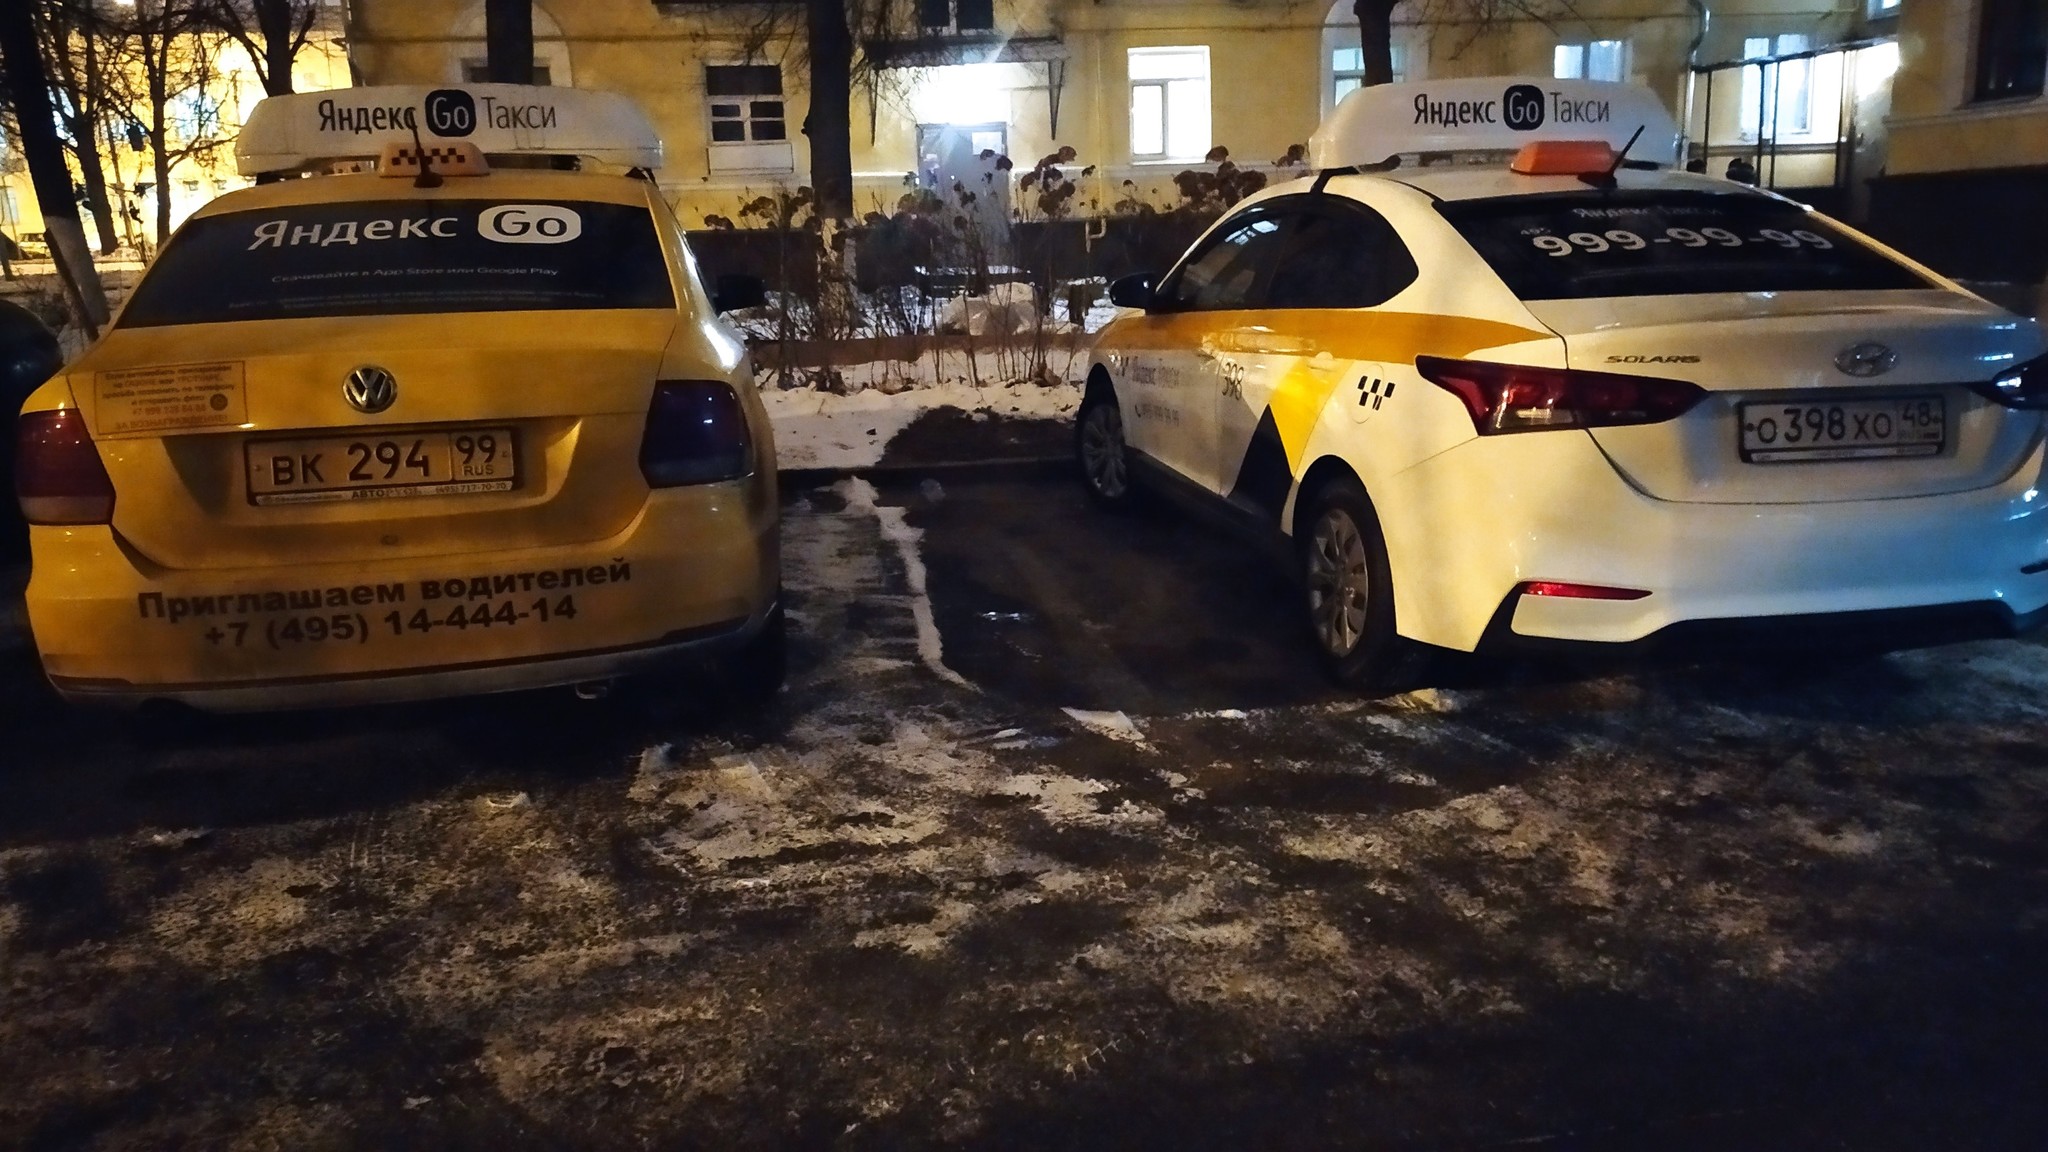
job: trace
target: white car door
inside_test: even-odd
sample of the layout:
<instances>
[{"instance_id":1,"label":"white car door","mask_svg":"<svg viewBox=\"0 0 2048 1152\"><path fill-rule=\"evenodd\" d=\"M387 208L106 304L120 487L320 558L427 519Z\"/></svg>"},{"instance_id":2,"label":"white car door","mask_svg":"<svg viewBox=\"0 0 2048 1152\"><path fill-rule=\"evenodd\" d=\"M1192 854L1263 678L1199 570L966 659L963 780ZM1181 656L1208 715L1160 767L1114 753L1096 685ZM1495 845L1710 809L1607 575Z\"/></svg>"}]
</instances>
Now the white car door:
<instances>
[{"instance_id":1,"label":"white car door","mask_svg":"<svg viewBox=\"0 0 2048 1152\"><path fill-rule=\"evenodd\" d=\"M1370 419L1386 404L1391 386L1371 362L1378 308L1417 279L1416 264L1390 224L1373 209L1342 195L1305 194L1266 201L1261 205L1286 217L1283 241L1267 284L1258 323L1235 330L1228 339L1243 368L1217 395L1217 490L1241 509L1276 524L1294 481L1305 467L1303 456L1309 436L1333 396L1339 396L1358 424Z\"/></svg>"},{"instance_id":2,"label":"white car door","mask_svg":"<svg viewBox=\"0 0 2048 1152\"><path fill-rule=\"evenodd\" d=\"M1127 438L1132 447L1207 491L1218 492L1216 402L1219 390L1242 374L1244 357L1234 348L1230 333L1257 322L1255 310L1280 242L1280 222L1274 214L1256 206L1212 230L1161 283L1148 314L1134 325L1127 339L1123 413Z\"/></svg>"}]
</instances>

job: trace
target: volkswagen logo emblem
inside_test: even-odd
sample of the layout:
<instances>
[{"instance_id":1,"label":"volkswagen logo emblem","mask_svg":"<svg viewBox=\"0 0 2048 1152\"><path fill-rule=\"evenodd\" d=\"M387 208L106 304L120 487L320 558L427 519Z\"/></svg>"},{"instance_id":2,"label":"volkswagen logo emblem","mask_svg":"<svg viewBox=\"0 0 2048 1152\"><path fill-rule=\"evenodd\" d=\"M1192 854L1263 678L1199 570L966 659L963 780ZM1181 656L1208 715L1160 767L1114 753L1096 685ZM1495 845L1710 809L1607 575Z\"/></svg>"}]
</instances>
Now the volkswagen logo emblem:
<instances>
[{"instance_id":1,"label":"volkswagen logo emblem","mask_svg":"<svg viewBox=\"0 0 2048 1152\"><path fill-rule=\"evenodd\" d=\"M379 413L389 408L396 400L396 382L391 373L380 367L367 365L354 369L344 381L344 395L349 404L360 412L368 414Z\"/></svg>"},{"instance_id":2,"label":"volkswagen logo emblem","mask_svg":"<svg viewBox=\"0 0 2048 1152\"><path fill-rule=\"evenodd\" d=\"M1896 351L1880 343L1864 342L1845 349L1835 356L1834 363L1838 370L1852 377L1867 378L1882 375L1896 366L1899 358Z\"/></svg>"}]
</instances>

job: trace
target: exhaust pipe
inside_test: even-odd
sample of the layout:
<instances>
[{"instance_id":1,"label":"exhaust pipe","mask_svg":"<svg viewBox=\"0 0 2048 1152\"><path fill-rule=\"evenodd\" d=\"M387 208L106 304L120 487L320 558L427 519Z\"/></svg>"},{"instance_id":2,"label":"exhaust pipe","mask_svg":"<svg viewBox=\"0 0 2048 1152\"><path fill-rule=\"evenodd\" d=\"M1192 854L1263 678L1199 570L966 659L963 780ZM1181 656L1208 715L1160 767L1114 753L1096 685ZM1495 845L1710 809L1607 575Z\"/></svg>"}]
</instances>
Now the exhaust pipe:
<instances>
[{"instance_id":1,"label":"exhaust pipe","mask_svg":"<svg viewBox=\"0 0 2048 1152\"><path fill-rule=\"evenodd\" d=\"M595 701L604 699L612 692L613 682L609 680L601 680L578 683L573 689L575 695L579 700L588 701Z\"/></svg>"}]
</instances>

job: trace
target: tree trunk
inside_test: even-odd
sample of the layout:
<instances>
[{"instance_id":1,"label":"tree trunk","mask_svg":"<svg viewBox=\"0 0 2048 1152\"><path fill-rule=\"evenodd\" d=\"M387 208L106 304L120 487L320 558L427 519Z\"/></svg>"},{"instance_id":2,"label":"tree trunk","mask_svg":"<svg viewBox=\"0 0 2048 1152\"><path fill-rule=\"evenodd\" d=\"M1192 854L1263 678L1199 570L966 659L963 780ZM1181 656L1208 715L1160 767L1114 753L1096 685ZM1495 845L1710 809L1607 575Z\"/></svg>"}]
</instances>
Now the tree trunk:
<instances>
[{"instance_id":1,"label":"tree trunk","mask_svg":"<svg viewBox=\"0 0 2048 1152\"><path fill-rule=\"evenodd\" d=\"M104 167L98 148L98 134L95 125L86 117L66 118L66 126L76 144L73 154L78 163L88 207L93 215L99 238L99 252L103 255L111 254L119 245Z\"/></svg>"},{"instance_id":2,"label":"tree trunk","mask_svg":"<svg viewBox=\"0 0 2048 1152\"><path fill-rule=\"evenodd\" d=\"M1364 76L1361 84L1368 87L1392 82L1391 17L1398 0L1354 0L1354 12L1360 24Z\"/></svg>"},{"instance_id":3,"label":"tree trunk","mask_svg":"<svg viewBox=\"0 0 2048 1152\"><path fill-rule=\"evenodd\" d=\"M156 187L156 218L155 241L159 251L171 233L172 204L170 183L171 163L168 147L167 113L170 94L168 89L171 33L167 28L161 35L143 41L149 114L147 138L151 146L153 170Z\"/></svg>"},{"instance_id":4,"label":"tree trunk","mask_svg":"<svg viewBox=\"0 0 2048 1152\"><path fill-rule=\"evenodd\" d=\"M103 122L104 91L99 90L105 81L100 65L98 30L90 25L76 22L67 11L59 9L44 18L54 22L41 28L46 78L50 81L57 124L69 138L65 145L78 168L99 235L101 255L111 253L118 245L109 208L104 160L100 151L98 126ZM74 37L81 57L74 55Z\"/></svg>"},{"instance_id":5,"label":"tree trunk","mask_svg":"<svg viewBox=\"0 0 2048 1152\"><path fill-rule=\"evenodd\" d=\"M823 219L844 220L853 216L853 188L851 146L851 102L853 43L848 27L845 0L808 0L808 42L810 61L810 102L805 124L811 150L811 182L818 216Z\"/></svg>"},{"instance_id":6,"label":"tree trunk","mask_svg":"<svg viewBox=\"0 0 2048 1152\"><path fill-rule=\"evenodd\" d=\"M160 112L148 134L153 154L153 172L156 182L156 216L155 241L159 249L168 239L172 230L172 202L170 184L171 164L168 155L167 130Z\"/></svg>"},{"instance_id":7,"label":"tree trunk","mask_svg":"<svg viewBox=\"0 0 2048 1152\"><path fill-rule=\"evenodd\" d=\"M532 84L533 80L534 43L531 5L529 0L486 0L487 67L489 80L498 83Z\"/></svg>"},{"instance_id":8,"label":"tree trunk","mask_svg":"<svg viewBox=\"0 0 2048 1152\"><path fill-rule=\"evenodd\" d=\"M0 3L0 62L4 62L10 102L16 110L20 140L54 256L58 258L67 299L88 335L96 338L108 315L107 303L86 243L56 125L31 5L24 3Z\"/></svg>"},{"instance_id":9,"label":"tree trunk","mask_svg":"<svg viewBox=\"0 0 2048 1152\"><path fill-rule=\"evenodd\" d=\"M291 0L255 0L254 13L258 29L263 38L263 81L267 96L286 95L294 92L293 67L295 42L294 13Z\"/></svg>"}]
</instances>

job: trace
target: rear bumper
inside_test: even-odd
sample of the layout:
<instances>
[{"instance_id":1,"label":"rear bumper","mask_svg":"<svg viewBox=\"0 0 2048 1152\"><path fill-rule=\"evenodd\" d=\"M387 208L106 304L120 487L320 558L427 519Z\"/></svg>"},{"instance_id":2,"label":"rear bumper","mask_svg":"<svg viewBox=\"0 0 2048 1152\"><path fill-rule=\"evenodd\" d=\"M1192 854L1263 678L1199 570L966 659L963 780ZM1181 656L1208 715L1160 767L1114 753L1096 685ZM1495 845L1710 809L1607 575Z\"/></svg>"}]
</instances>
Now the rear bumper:
<instances>
[{"instance_id":1,"label":"rear bumper","mask_svg":"<svg viewBox=\"0 0 2048 1152\"><path fill-rule=\"evenodd\" d=\"M758 634L767 620L765 614L678 632L651 643L619 649L413 669L403 672L370 672L217 684L198 683L137 685L121 681L98 681L49 676L54 689L70 703L131 709L149 701L169 701L211 712L234 713L399 703L557 687L659 672L728 654Z\"/></svg>"},{"instance_id":2,"label":"rear bumper","mask_svg":"<svg viewBox=\"0 0 2048 1152\"><path fill-rule=\"evenodd\" d=\"M1900 641L1874 640L1875 646L1910 647L1932 621L1944 635L2008 635L2031 626L2048 606L2048 510L2041 446L2005 481L1979 490L1925 497L1801 504L1706 504L1655 500L1629 485L1584 434L1563 432L1475 439L1389 479L1373 493L1387 534L1400 632L1416 640L1462 651L1510 641L1539 649L1548 640L1663 649L1704 646L1771 647L1771 632L1902 629ZM1634 601L1514 595L1524 581L1556 581L1643 590L1650 594Z\"/></svg>"},{"instance_id":3,"label":"rear bumper","mask_svg":"<svg viewBox=\"0 0 2048 1152\"><path fill-rule=\"evenodd\" d=\"M1478 648L1483 654L1574 661L1650 661L1876 653L1975 640L2010 638L2033 632L2048 623L2048 606L2023 614L1995 601L1845 612L1680 621L1633 641L1605 642L1522 635L1511 627L1520 595L1511 595L1501 606Z\"/></svg>"},{"instance_id":4,"label":"rear bumper","mask_svg":"<svg viewBox=\"0 0 2048 1152\"><path fill-rule=\"evenodd\" d=\"M170 699L210 710L237 711L381 703L538 688L635 674L721 652L748 639L770 615L780 583L776 514L771 498L734 484L657 491L630 525L612 538L575 545L510 549L481 554L213 570L167 570L139 556L108 526L33 529L34 571L24 600L45 673L56 690L70 701L118 706Z\"/></svg>"}]
</instances>

